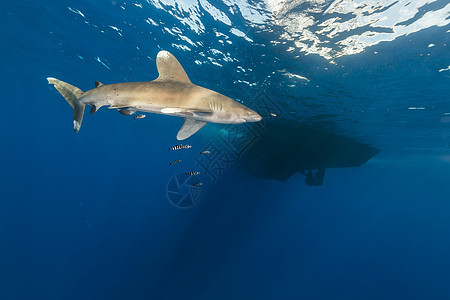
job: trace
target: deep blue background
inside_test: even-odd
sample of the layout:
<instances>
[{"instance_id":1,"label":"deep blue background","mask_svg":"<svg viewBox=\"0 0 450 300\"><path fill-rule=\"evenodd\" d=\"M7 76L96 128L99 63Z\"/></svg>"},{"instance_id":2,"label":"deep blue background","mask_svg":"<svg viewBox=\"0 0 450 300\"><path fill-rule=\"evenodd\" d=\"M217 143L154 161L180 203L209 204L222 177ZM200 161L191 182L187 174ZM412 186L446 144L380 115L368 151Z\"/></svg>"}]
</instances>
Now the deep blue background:
<instances>
[{"instance_id":1,"label":"deep blue background","mask_svg":"<svg viewBox=\"0 0 450 300\"><path fill-rule=\"evenodd\" d=\"M171 48L172 36L156 30L144 33L141 29L146 13L163 18L161 11L143 11L129 6L126 14L109 2L24 1L3 4L0 21L2 46L0 60L1 109L0 126L0 299L431 299L448 299L450 278L450 153L448 149L450 124L442 115L450 110L449 74L436 70L450 64L448 28L432 28L408 37L374 47L380 55L361 54L340 59L340 68L329 65L328 74L320 69L329 62L310 56L295 61L281 48L264 48L267 54L264 59L260 55L262 50L236 37L229 51L245 66L254 68L254 74L242 79L262 83L253 89L234 83L239 77L232 62L222 68L192 63L199 50L187 52ZM94 115L86 115L80 133L72 133L72 110L45 79L50 76L69 82L84 90L93 88L95 79L105 83L151 80L157 76L154 58L160 49L167 49L177 56L194 82L248 102L263 89L295 118L328 125L330 130L356 137L380 149L381 153L360 168L327 169L324 187L308 187L299 173L283 183L255 178L235 170L228 171L216 184L206 187L201 202L189 209L177 209L166 198L167 181L184 167L168 168L166 163L173 158L166 147L176 143L175 137L182 120L156 115L137 121L104 108ZM293 103L281 87L286 83L283 76L265 80L272 71L284 68L308 74L320 88L300 87ZM68 10L68 6L79 8L93 24L136 23L137 29L123 29L123 38L114 32L101 33ZM195 147L214 137L221 127L213 127L200 132L188 142ZM214 33L203 35L205 47L219 48ZM424 111L411 111L406 108L420 105L429 107ZM96 60L96 56L109 64L110 70ZM212 20L203 20L207 25L221 27ZM428 50L427 45L432 42L440 44ZM418 56L427 49L431 56Z\"/></svg>"}]
</instances>

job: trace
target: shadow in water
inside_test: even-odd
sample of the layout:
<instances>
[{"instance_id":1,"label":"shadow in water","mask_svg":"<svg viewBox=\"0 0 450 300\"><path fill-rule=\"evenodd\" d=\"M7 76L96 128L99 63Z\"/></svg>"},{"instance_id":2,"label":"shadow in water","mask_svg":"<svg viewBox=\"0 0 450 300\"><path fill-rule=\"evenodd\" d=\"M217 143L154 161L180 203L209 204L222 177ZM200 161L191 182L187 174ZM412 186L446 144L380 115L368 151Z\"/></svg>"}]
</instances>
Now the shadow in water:
<instances>
[{"instance_id":1,"label":"shadow in water","mask_svg":"<svg viewBox=\"0 0 450 300\"><path fill-rule=\"evenodd\" d=\"M360 167L380 151L371 146L362 143L352 138L329 133L322 128L318 128L290 121L272 119L266 122L266 132L247 150L239 161L239 168L246 171L253 176L283 181L297 173L305 174L305 183L310 186L322 185L326 169L331 168Z\"/></svg>"}]
</instances>

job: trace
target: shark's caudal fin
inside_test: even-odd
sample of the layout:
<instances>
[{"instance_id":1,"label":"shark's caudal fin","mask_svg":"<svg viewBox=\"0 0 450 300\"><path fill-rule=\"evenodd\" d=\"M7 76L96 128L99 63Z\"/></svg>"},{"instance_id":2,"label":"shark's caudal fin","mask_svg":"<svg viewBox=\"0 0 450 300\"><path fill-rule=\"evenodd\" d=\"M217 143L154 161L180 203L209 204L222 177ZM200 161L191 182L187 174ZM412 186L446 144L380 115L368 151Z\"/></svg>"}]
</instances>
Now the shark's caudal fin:
<instances>
[{"instance_id":1,"label":"shark's caudal fin","mask_svg":"<svg viewBox=\"0 0 450 300\"><path fill-rule=\"evenodd\" d=\"M74 132L78 132L81 126L82 121L84 113L85 104L80 104L79 99L83 93L80 89L74 86L67 83L54 78L49 77L47 79L49 83L54 85L55 87L66 100L70 104L74 111Z\"/></svg>"}]
</instances>

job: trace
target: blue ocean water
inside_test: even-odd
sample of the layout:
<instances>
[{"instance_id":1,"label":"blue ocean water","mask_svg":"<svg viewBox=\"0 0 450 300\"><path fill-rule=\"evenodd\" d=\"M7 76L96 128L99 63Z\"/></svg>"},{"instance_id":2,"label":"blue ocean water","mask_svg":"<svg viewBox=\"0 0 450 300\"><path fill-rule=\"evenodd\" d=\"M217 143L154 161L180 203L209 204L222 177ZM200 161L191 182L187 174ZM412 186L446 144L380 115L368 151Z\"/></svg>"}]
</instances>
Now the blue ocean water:
<instances>
[{"instance_id":1,"label":"blue ocean water","mask_svg":"<svg viewBox=\"0 0 450 300\"><path fill-rule=\"evenodd\" d=\"M449 299L450 273L450 185L450 5L447 0L379 1L343 1L157 0L127 2L115 1L32 1L4 2L0 13L2 116L0 120L1 153L0 178L0 299ZM86 112L80 133L73 133L73 110L45 78L54 77L89 91L97 80L105 84L132 81L149 81L157 78L156 55L161 50L170 51L183 65L192 82L228 96L258 111L264 117L261 123L237 125L209 124L185 142L193 146L185 151L169 151L183 122L180 118L151 114L140 121L104 107L92 115ZM201 171L198 177L186 177L185 171ZM178 158L183 162L172 166L167 165ZM203 150L211 151L210 155L198 154Z\"/></svg>"}]
</instances>

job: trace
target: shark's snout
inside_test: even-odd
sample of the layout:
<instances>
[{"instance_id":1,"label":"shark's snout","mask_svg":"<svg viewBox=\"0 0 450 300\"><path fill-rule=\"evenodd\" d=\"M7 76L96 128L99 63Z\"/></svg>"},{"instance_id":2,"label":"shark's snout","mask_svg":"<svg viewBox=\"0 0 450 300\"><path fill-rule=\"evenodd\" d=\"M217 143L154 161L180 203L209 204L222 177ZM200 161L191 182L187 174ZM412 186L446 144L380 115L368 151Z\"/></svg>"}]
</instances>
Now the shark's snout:
<instances>
[{"instance_id":1,"label":"shark's snout","mask_svg":"<svg viewBox=\"0 0 450 300\"><path fill-rule=\"evenodd\" d=\"M255 113L256 114L252 116L253 122L257 122L262 120L262 118L259 114Z\"/></svg>"},{"instance_id":2,"label":"shark's snout","mask_svg":"<svg viewBox=\"0 0 450 300\"><path fill-rule=\"evenodd\" d=\"M247 112L247 116L243 119L247 122L257 122L262 120L262 118L259 114L254 111L249 109Z\"/></svg>"}]
</instances>

